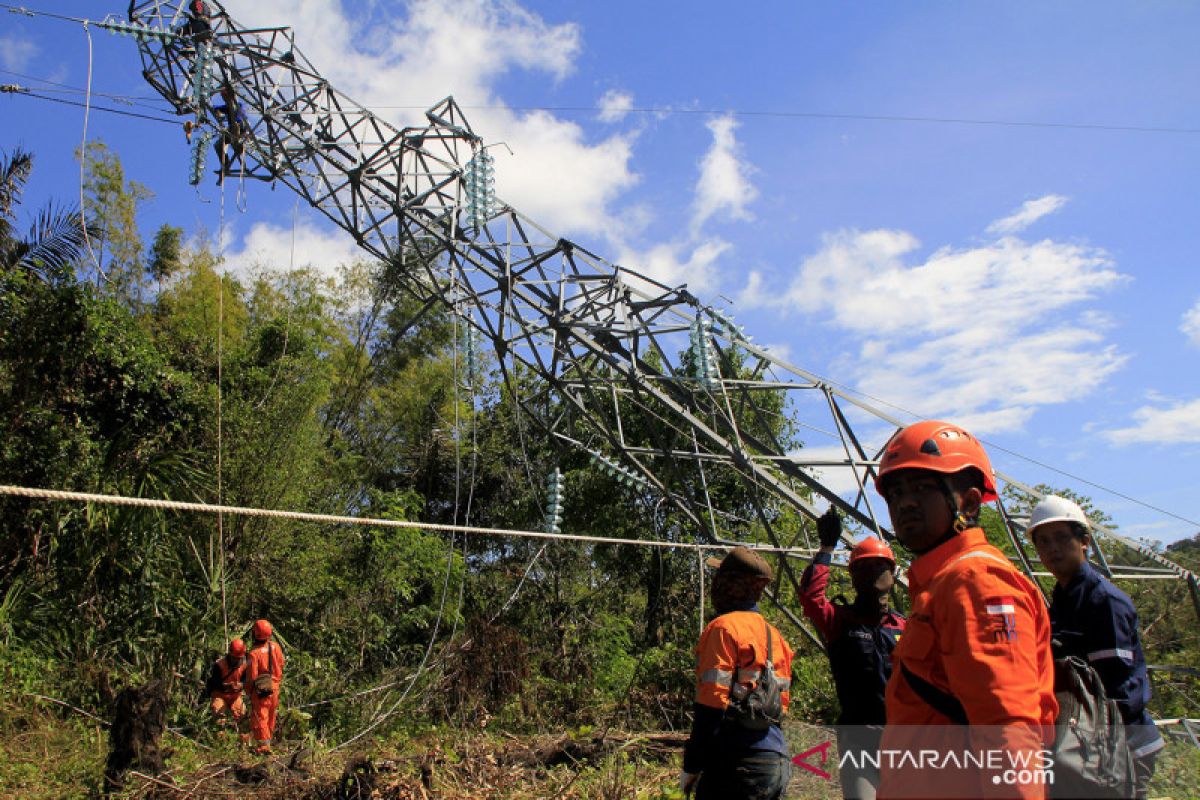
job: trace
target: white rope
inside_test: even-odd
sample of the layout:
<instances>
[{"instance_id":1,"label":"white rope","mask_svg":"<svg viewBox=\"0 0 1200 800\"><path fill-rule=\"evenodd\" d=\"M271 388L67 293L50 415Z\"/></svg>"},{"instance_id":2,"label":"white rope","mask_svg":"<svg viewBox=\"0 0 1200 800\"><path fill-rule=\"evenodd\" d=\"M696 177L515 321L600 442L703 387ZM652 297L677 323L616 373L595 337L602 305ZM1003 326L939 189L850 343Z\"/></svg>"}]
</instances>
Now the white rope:
<instances>
[{"instance_id":1,"label":"white rope","mask_svg":"<svg viewBox=\"0 0 1200 800\"><path fill-rule=\"evenodd\" d=\"M341 695L327 699L290 707L298 709L303 709L316 707L333 704L346 699L351 699L381 692L399 685L407 680L410 680L413 676L409 675L374 687L354 692Z\"/></svg>"},{"instance_id":2,"label":"white rope","mask_svg":"<svg viewBox=\"0 0 1200 800\"><path fill-rule=\"evenodd\" d=\"M0 484L0 496L17 496L41 500L96 503L187 512L219 514L281 519L328 524L399 528L494 536L509 536L534 539L574 541L604 544L616 544L669 549L710 551L729 550L738 545L695 543L594 536L473 526L323 514L304 512L217 505L202 503L43 489ZM745 547L760 552L812 555L815 551L809 548L775 548L748 542Z\"/></svg>"},{"instance_id":3,"label":"white rope","mask_svg":"<svg viewBox=\"0 0 1200 800\"><path fill-rule=\"evenodd\" d=\"M99 276L107 279L94 251L88 229L84 189L85 179L85 167L88 153L87 140L90 115L90 106L93 77L93 42L88 22L84 20L83 27L88 43L88 64L82 139L80 151L80 215L82 231L89 256Z\"/></svg>"},{"instance_id":4,"label":"white rope","mask_svg":"<svg viewBox=\"0 0 1200 800\"><path fill-rule=\"evenodd\" d=\"M438 631L443 617L448 591L454 552L453 537L450 546L446 573L442 589L441 602L433 631L422 660L415 671L408 680L408 684L400 696L388 711L378 716L365 728L355 735L331 749L331 753L340 750L364 737L385 721L394 715L409 694L424 671L435 643Z\"/></svg>"},{"instance_id":5,"label":"white rope","mask_svg":"<svg viewBox=\"0 0 1200 800\"><path fill-rule=\"evenodd\" d=\"M425 670L443 620L455 552L455 541L456 533L452 531L447 554L446 568L438 611L428 645L416 670L410 677L406 686L400 696L387 711L377 717L360 732L332 748L331 752L340 750L361 739L395 714ZM453 349L454 413L455 459L456 467L453 520L457 524L459 512L461 481L460 418L459 420L457 314L455 314L455 321L453 329L454 343ZM451 642L456 631L452 630L447 645ZM465 571L460 586L465 585L466 577Z\"/></svg>"},{"instance_id":6,"label":"white rope","mask_svg":"<svg viewBox=\"0 0 1200 800\"><path fill-rule=\"evenodd\" d=\"M289 287L285 284L282 288L286 310L284 338L280 355L277 360L277 365L270 384L260 400L255 406L255 410L261 410L275 387L281 375L288 350L290 339L290 325L294 300L286 294ZM296 233L299 197L294 204L292 222L288 277L288 281L294 280L295 263Z\"/></svg>"},{"instance_id":7,"label":"white rope","mask_svg":"<svg viewBox=\"0 0 1200 800\"><path fill-rule=\"evenodd\" d=\"M459 520L459 502L461 482L461 455L459 379L460 375L458 326L460 321L456 299L454 313L453 347L455 424L455 501L453 521L456 525ZM472 436L472 464L465 512L463 518L464 524L470 524L470 519L476 473L477 442L475 438L475 402L474 383L471 379L471 365L468 361L467 370L468 388L470 392L471 411L470 415ZM463 536L462 562L464 566L462 577L459 583L457 603L450 633L444 646L447 650L453 642L456 635L459 621L462 616L467 578L468 548L467 536ZM452 537L450 551L451 558L454 552L454 540ZM470 331L469 324L466 328L469 337Z\"/></svg>"},{"instance_id":8,"label":"white rope","mask_svg":"<svg viewBox=\"0 0 1200 800\"><path fill-rule=\"evenodd\" d=\"M223 182L221 188L219 224L217 241L219 270L218 277L217 383L217 475L217 500L219 506L223 501L223 329L224 323L223 302L225 269L223 252L224 248L225 206L225 188ZM223 515L219 511L217 517L218 543L221 552L219 561L221 573L220 591L225 641L229 641L229 623L227 607L227 568L223 521Z\"/></svg>"},{"instance_id":9,"label":"white rope","mask_svg":"<svg viewBox=\"0 0 1200 800\"><path fill-rule=\"evenodd\" d=\"M543 545L531 559L513 592L505 603L488 621L488 625L491 625L510 608L517 598L525 582L532 570L535 564L545 550L549 543Z\"/></svg>"}]
</instances>

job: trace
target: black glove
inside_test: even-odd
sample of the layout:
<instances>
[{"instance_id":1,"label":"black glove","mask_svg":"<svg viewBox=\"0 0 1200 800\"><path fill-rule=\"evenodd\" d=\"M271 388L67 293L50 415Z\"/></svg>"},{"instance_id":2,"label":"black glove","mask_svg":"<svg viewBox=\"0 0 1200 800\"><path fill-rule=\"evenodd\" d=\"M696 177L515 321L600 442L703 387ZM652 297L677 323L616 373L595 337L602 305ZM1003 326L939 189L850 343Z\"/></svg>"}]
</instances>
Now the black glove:
<instances>
[{"instance_id":1,"label":"black glove","mask_svg":"<svg viewBox=\"0 0 1200 800\"><path fill-rule=\"evenodd\" d=\"M832 505L817 521L817 531L820 544L824 547L836 547L838 543L842 529L841 521Z\"/></svg>"}]
</instances>

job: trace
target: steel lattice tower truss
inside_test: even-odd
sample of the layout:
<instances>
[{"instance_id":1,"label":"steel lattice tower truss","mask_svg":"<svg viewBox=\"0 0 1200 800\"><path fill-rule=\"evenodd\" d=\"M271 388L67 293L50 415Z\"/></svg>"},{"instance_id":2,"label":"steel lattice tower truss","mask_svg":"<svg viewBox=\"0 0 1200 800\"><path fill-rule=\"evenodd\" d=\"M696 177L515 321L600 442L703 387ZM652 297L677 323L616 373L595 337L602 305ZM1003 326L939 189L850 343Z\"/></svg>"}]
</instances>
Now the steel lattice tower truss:
<instances>
[{"instance_id":1,"label":"steel lattice tower truss","mask_svg":"<svg viewBox=\"0 0 1200 800\"><path fill-rule=\"evenodd\" d=\"M490 348L509 383L530 378L543 392L516 397L529 418L564 445L583 449L624 483L647 495L665 498L684 516L700 541L725 542L752 531L763 533L774 546L814 546L802 518L815 518L814 502L821 498L839 508L858 528L891 538L877 497L870 494L879 448L903 421L753 343L727 315L688 293L604 260L576 243L554 236L495 197L488 153L451 97L429 109L424 126L398 129L334 89L296 47L289 28L242 29L212 2L211 35L188 36L186 2L133 1L128 20L152 34L138 36L145 77L181 114L195 115L202 135L194 151L193 176L201 175L206 148L220 136L221 119L212 111L220 85L231 85L248 118L245 175L285 184L349 234L426 307L443 305L469 325ZM1200 615L1198 578L1146 545L1099 527L1094 556L1102 570L1117 578L1173 578L1187 581ZM1017 560L1028 573L1034 556L1021 522L1001 509ZM784 413L828 445L804 448L778 432ZM737 508L716 507L710 488L721 482L742 487ZM854 501L845 501L821 479L838 471L859 487ZM1035 499L1037 492L1002 473L996 478ZM648 420L635 435L626 430L631 419ZM795 579L782 557L782 573Z\"/></svg>"}]
</instances>

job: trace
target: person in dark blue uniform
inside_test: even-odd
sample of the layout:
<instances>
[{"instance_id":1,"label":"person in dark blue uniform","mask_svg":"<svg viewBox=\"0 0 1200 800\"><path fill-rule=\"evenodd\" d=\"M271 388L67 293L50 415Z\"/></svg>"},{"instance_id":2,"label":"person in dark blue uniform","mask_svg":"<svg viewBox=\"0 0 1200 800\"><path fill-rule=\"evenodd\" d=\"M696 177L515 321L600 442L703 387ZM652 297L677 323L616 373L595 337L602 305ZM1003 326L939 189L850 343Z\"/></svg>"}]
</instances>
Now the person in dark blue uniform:
<instances>
[{"instance_id":1,"label":"person in dark blue uniform","mask_svg":"<svg viewBox=\"0 0 1200 800\"><path fill-rule=\"evenodd\" d=\"M885 689L892 672L891 654L905 626L905 618L890 608L889 599L895 580L895 555L883 540L869 536L852 548L849 566L855 597L853 603L831 602L826 596L831 559L841 533L841 521L832 507L817 521L820 548L801 578L799 599L806 616L814 623L825 641L841 710L837 721L839 753L843 754L839 776L844 797L859 800L874 800L879 780L878 769L863 763L858 753L865 751L875 757L885 719Z\"/></svg>"},{"instance_id":2,"label":"person in dark blue uniform","mask_svg":"<svg viewBox=\"0 0 1200 800\"><path fill-rule=\"evenodd\" d=\"M1146 799L1158 754L1165 744L1146 709L1151 693L1143 650L1140 642L1137 614L1130 598L1094 569L1086 560L1092 533L1086 515L1077 504L1063 497L1048 495L1032 511L1027 531L1043 564L1056 578L1050 613L1056 657L1075 656L1091 664L1099 676L1109 697L1117 702L1124 722L1137 780L1136 798Z\"/></svg>"},{"instance_id":3,"label":"person in dark blue uniform","mask_svg":"<svg viewBox=\"0 0 1200 800\"><path fill-rule=\"evenodd\" d=\"M221 165L218 174L218 185L222 184L226 175L230 173L234 157L245 170L245 140L249 133L249 121L235 92L232 85L227 82L222 85L220 95L223 103L213 106L213 112L220 129L220 135L213 145Z\"/></svg>"}]
</instances>

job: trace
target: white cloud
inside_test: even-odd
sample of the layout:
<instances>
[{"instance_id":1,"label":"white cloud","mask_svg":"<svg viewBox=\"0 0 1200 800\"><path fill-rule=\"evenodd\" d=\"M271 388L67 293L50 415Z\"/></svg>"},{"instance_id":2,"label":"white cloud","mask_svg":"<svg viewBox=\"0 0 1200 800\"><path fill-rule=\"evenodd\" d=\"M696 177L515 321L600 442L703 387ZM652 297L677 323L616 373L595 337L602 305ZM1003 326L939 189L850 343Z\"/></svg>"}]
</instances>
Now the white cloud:
<instances>
[{"instance_id":1,"label":"white cloud","mask_svg":"<svg viewBox=\"0 0 1200 800\"><path fill-rule=\"evenodd\" d=\"M762 345L763 349L768 351L777 358L785 362L791 362L793 355L793 350L792 345L784 342L767 342Z\"/></svg>"},{"instance_id":2,"label":"white cloud","mask_svg":"<svg viewBox=\"0 0 1200 800\"><path fill-rule=\"evenodd\" d=\"M617 262L669 286L687 285L691 292L702 295L716 292L720 285L718 266L720 259L732 250L732 244L718 237L703 235L702 223L718 211L725 210L731 218L750 219L745 206L757 196L757 190L750 184L747 176L751 168L740 159L738 144L734 136L736 122L730 117L722 117L706 123L713 136L713 143L700 162L693 207L694 214L691 226L680 238L644 249L631 246L622 236L614 236L621 254ZM753 296L761 282L759 275L757 282L743 290L742 295Z\"/></svg>"},{"instance_id":3,"label":"white cloud","mask_svg":"<svg viewBox=\"0 0 1200 800\"><path fill-rule=\"evenodd\" d=\"M260 223L254 225L242 240L240 248L226 253L226 263L231 273L243 276L257 270L287 270L292 263L292 247L293 233L291 228ZM353 239L340 230L325 230L302 223L296 226L294 269L310 268L328 276L335 275L339 267L369 258L367 254L356 246Z\"/></svg>"},{"instance_id":4,"label":"white cloud","mask_svg":"<svg viewBox=\"0 0 1200 800\"><path fill-rule=\"evenodd\" d=\"M1039 406L1069 402L1087 396L1124 364L1127 358L1099 334L1077 326L1065 325L1052 328L1021 331L1010 337L994 337L984 328L974 328L916 341L886 342L874 339L866 344L874 349L857 367L856 385L865 392L926 416L949 417L979 435L1021 428Z\"/></svg>"},{"instance_id":5,"label":"white cloud","mask_svg":"<svg viewBox=\"0 0 1200 800\"><path fill-rule=\"evenodd\" d=\"M739 307L757 305L829 318L830 323L850 335L851 351L840 368L856 387L923 416L948 416L982 434L1020 428L1039 406L1077 400L1094 390L1125 363L1126 357L1105 339L1106 318L1079 306L1128 279L1116 271L1104 251L1077 244L1050 241L1028 242L1012 237L974 248L941 247L923 260L912 257L920 245L914 235L900 230L841 231L825 237L820 251L804 260L790 284L780 292L765 286L761 275L753 274L739 297Z\"/></svg>"},{"instance_id":6,"label":"white cloud","mask_svg":"<svg viewBox=\"0 0 1200 800\"><path fill-rule=\"evenodd\" d=\"M505 105L495 89L501 77L514 70L538 71L560 80L570 73L581 47L580 27L572 23L550 24L510 0L409 0L402 15L332 0L228 0L226 7L239 22L256 25L289 24L296 30L297 46L336 88L398 125L422 125L424 110L451 94L464 110L473 129L489 143L505 141L515 157L496 147L498 196L556 234L610 235L620 226L609 205L638 180L630 168L632 135L619 133L591 143L580 126L542 111L519 113Z\"/></svg>"},{"instance_id":7,"label":"white cloud","mask_svg":"<svg viewBox=\"0 0 1200 800\"><path fill-rule=\"evenodd\" d=\"M626 92L610 88L600 99L599 103L600 111L598 119L603 122L611 123L620 121L633 109L633 96Z\"/></svg>"},{"instance_id":8,"label":"white cloud","mask_svg":"<svg viewBox=\"0 0 1200 800\"><path fill-rule=\"evenodd\" d=\"M15 35L0 36L0 67L7 70L20 72L25 71L39 52L39 48L35 42L20 38Z\"/></svg>"},{"instance_id":9,"label":"white cloud","mask_svg":"<svg viewBox=\"0 0 1200 800\"><path fill-rule=\"evenodd\" d=\"M726 211L731 218L746 220L751 218L747 207L759 194L748 178L753 168L741 158L741 149L735 137L735 131L738 126L733 117L726 115L712 120L706 125L713 135L713 143L701 161L692 221L692 229L696 230L718 211Z\"/></svg>"},{"instance_id":10,"label":"white cloud","mask_svg":"<svg viewBox=\"0 0 1200 800\"><path fill-rule=\"evenodd\" d=\"M770 300L764 277L760 270L752 270L748 273L746 285L737 293L734 303L737 308L756 308L765 306L770 304Z\"/></svg>"},{"instance_id":11,"label":"white cloud","mask_svg":"<svg viewBox=\"0 0 1200 800\"><path fill-rule=\"evenodd\" d=\"M1173 403L1164 406L1142 406L1133 413L1135 424L1131 427L1107 431L1104 435L1112 444L1125 445L1141 443L1164 444L1200 443L1200 399L1190 401Z\"/></svg>"},{"instance_id":12,"label":"white cloud","mask_svg":"<svg viewBox=\"0 0 1200 800\"><path fill-rule=\"evenodd\" d=\"M659 244L645 251L626 249L617 262L627 266L641 274L672 287L686 284L692 293L702 295L715 291L718 283L716 268L717 262L731 247L729 243L719 239L707 239L698 242L668 243Z\"/></svg>"},{"instance_id":13,"label":"white cloud","mask_svg":"<svg viewBox=\"0 0 1200 800\"><path fill-rule=\"evenodd\" d=\"M1053 311L1087 300L1125 280L1112 266L1106 254L1095 248L1046 240L1032 243L1010 238L986 246L964 249L942 247L917 266L908 266L903 258L919 248L918 240L907 232L891 230L843 231L824 237L822 250L803 261L799 273L785 292L771 295L769 304L804 311L828 311L839 325L865 335L946 335L975 329L998 338L1029 327Z\"/></svg>"},{"instance_id":14,"label":"white cloud","mask_svg":"<svg viewBox=\"0 0 1200 800\"><path fill-rule=\"evenodd\" d=\"M498 138L512 145L516 156L499 155L496 164L496 190L503 200L557 234L583 233L614 238L621 225L610 209L610 204L638 181L629 166L632 156L632 138L625 135L614 135L594 145L585 143L582 127L558 120L547 112L535 111L521 117L510 116L498 126Z\"/></svg>"},{"instance_id":15,"label":"white cloud","mask_svg":"<svg viewBox=\"0 0 1200 800\"><path fill-rule=\"evenodd\" d=\"M1196 304L1184 314L1180 329L1194 345L1200 347L1200 299Z\"/></svg>"},{"instance_id":16,"label":"white cloud","mask_svg":"<svg viewBox=\"0 0 1200 800\"><path fill-rule=\"evenodd\" d=\"M1027 228L1041 218L1057 211L1067 202L1068 198L1058 195L1051 194L1034 200L1027 201L1011 215L991 223L985 231L990 234L1005 235L1015 234Z\"/></svg>"},{"instance_id":17,"label":"white cloud","mask_svg":"<svg viewBox=\"0 0 1200 800\"><path fill-rule=\"evenodd\" d=\"M804 466L802 469L820 480L821 484L849 502L853 502L859 492L859 480L866 480L871 502L876 502L880 499L875 495L869 481L864 474L864 470L860 468L856 477L854 468L848 466L833 466L824 465L813 467ZM840 443L830 445L808 446L788 454L798 462L812 461L827 462L838 462L846 460L846 451ZM816 502L823 508L827 503L822 499Z\"/></svg>"}]
</instances>

